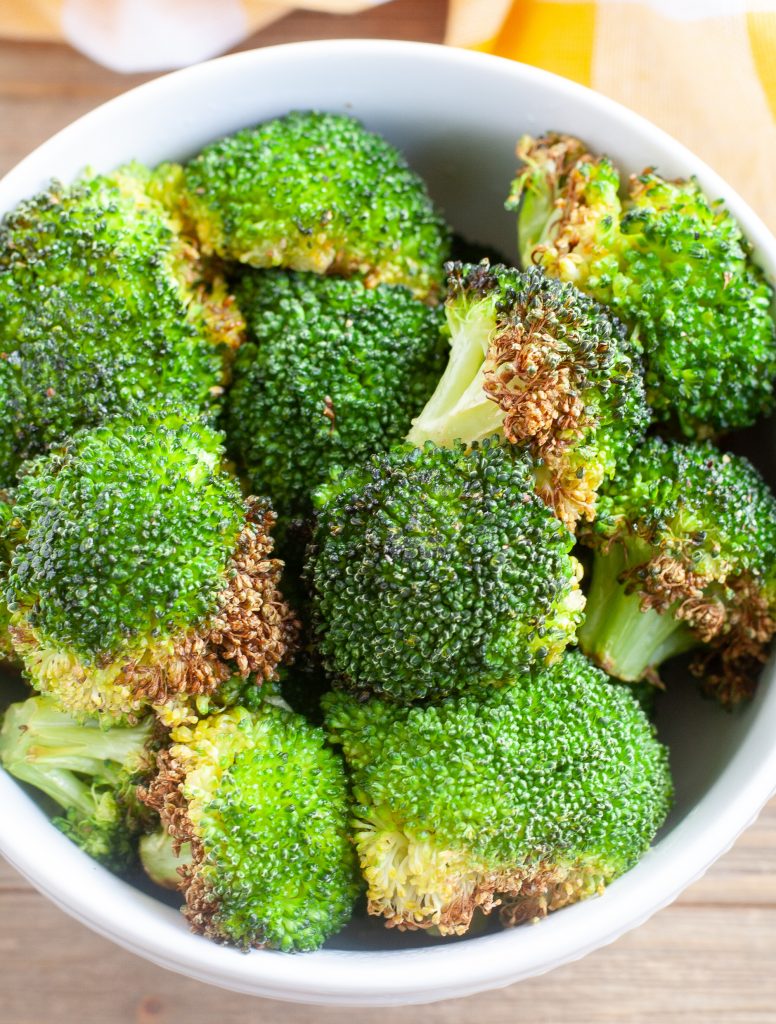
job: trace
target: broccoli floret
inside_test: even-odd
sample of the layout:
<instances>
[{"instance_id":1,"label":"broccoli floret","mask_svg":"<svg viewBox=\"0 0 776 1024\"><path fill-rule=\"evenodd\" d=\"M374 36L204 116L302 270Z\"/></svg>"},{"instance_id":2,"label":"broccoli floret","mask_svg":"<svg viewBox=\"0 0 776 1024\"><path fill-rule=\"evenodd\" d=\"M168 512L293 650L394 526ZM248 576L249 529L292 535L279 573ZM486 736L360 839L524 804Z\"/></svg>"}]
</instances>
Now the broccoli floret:
<instances>
[{"instance_id":1,"label":"broccoli floret","mask_svg":"<svg viewBox=\"0 0 776 1024\"><path fill-rule=\"evenodd\" d=\"M315 950L348 921L358 889L357 870L348 835L348 792L342 761L327 745L323 731L307 723L301 716L265 704L257 713L238 707L201 719L194 727L178 726L172 732L172 746L158 755L158 772L141 797L159 813L177 848L184 843L191 843L191 860L183 867L180 886L186 900L185 913L193 930L210 938L246 948L266 946L286 951ZM154 858L151 867L164 876L165 870Z\"/></svg>"},{"instance_id":2,"label":"broccoli floret","mask_svg":"<svg viewBox=\"0 0 776 1024\"><path fill-rule=\"evenodd\" d=\"M152 704L173 716L184 713L190 699L203 700L235 672L268 679L293 645L297 623L277 589L282 563L271 558L273 513L259 498L242 499L237 482L222 469L222 437L195 414L165 407L107 421L100 427L82 431L60 447L28 463L18 487L6 538L12 550L6 588L13 642L34 687L53 694L74 714L132 715Z\"/></svg>"},{"instance_id":3,"label":"broccoli floret","mask_svg":"<svg viewBox=\"0 0 776 1024\"><path fill-rule=\"evenodd\" d=\"M466 932L476 907L487 913L500 904L503 924L517 925L594 894L633 865L646 850L668 811L672 790L666 754L640 706L625 687L615 685L576 651L549 669L519 679L502 691L452 698L428 707L403 707L376 700L365 702L341 692L324 697L331 740L341 743L352 775L356 805L353 837L368 888L369 913L385 917L387 926L407 929L436 927L443 935Z\"/></svg>"},{"instance_id":4,"label":"broccoli floret","mask_svg":"<svg viewBox=\"0 0 776 1024\"><path fill-rule=\"evenodd\" d=\"M448 295L445 306L451 349L447 369L407 438L417 445L429 440L446 447L458 440L468 443L497 434L528 450L536 463L537 492L572 531L580 518L594 519L597 489L642 438L649 420L639 361L620 324L606 310L571 285L554 280L533 269L524 273L502 266L490 268L486 260L479 266L448 264Z\"/></svg>"},{"instance_id":5,"label":"broccoli floret","mask_svg":"<svg viewBox=\"0 0 776 1024\"><path fill-rule=\"evenodd\" d=\"M773 383L776 376L776 333L771 313L772 289L752 260L750 247L722 200L710 201L695 180L666 181L651 170L631 178L629 192L621 206L617 194L619 176L607 159L593 157L578 140L550 135L539 140L523 139L518 150L526 165L514 183L509 205L518 208L520 247L524 265L538 264L548 273L575 284L609 307L638 333L645 354L647 397L658 419L676 426L686 437L709 437L749 425L774 407ZM537 211L542 206L550 213L544 221Z\"/></svg>"},{"instance_id":6,"label":"broccoli floret","mask_svg":"<svg viewBox=\"0 0 776 1024\"><path fill-rule=\"evenodd\" d=\"M192 220L204 250L260 268L280 266L296 270L363 276L367 284L404 284L420 298L434 297L442 284L443 265L449 254L449 231L433 206L421 179L410 169L402 155L384 139L368 131L353 117L317 112L296 112L232 135L208 146L185 167L181 200L183 216Z\"/></svg>"},{"instance_id":7,"label":"broccoli floret","mask_svg":"<svg viewBox=\"0 0 776 1024\"><path fill-rule=\"evenodd\" d=\"M470 449L403 446L373 457L364 465L342 473L320 489L317 497L320 507L307 570L320 649L326 668L347 686L383 692L401 700L440 696L468 685L506 683L527 666L556 659L573 637L585 602L578 587L579 565L570 554L574 538L535 494L530 464L521 451L485 442Z\"/></svg>"},{"instance_id":8,"label":"broccoli floret","mask_svg":"<svg viewBox=\"0 0 776 1024\"><path fill-rule=\"evenodd\" d=\"M94 720L80 723L67 714L52 697L37 696L10 706L5 712L0 733L0 764L13 776L43 792L57 804L63 813L53 819L54 824L89 855L113 870L125 869L134 858L137 835L154 816L136 798L135 788L142 775L153 767L152 740L153 721L148 718L133 726L105 728Z\"/></svg>"},{"instance_id":9,"label":"broccoli floret","mask_svg":"<svg viewBox=\"0 0 776 1024\"><path fill-rule=\"evenodd\" d=\"M0 223L0 459L3 483L10 484L20 463L80 427L98 424L109 414L125 411L131 403L162 394L215 412L224 382L226 352L241 339L242 322L222 281L206 283L192 246L177 234L162 205L145 192L150 173L135 164L111 176L86 178L69 187L54 182L46 191L22 203Z\"/></svg>"},{"instance_id":10,"label":"broccoli floret","mask_svg":"<svg viewBox=\"0 0 776 1024\"><path fill-rule=\"evenodd\" d=\"M239 284L238 299L247 318L252 344L243 346L237 358L229 400L227 426L230 443L248 471L254 492L269 495L284 524L288 519L310 515L312 490L326 479L330 465L356 461L403 438L411 420L431 393L444 363L444 341L440 335L441 313L414 299L404 287L381 286L368 290L358 281L301 273L271 270L248 273Z\"/></svg>"},{"instance_id":11,"label":"broccoli floret","mask_svg":"<svg viewBox=\"0 0 776 1024\"><path fill-rule=\"evenodd\" d=\"M621 205L618 193L620 182L619 173L607 157L593 157L581 141L566 135L550 133L536 140L526 135L518 143L517 154L523 166L512 186L506 208L518 211L518 247L522 268L527 269L536 264L548 274L572 283L585 292L597 293L589 284L588 278L609 280L618 269L617 253Z\"/></svg>"},{"instance_id":12,"label":"broccoli floret","mask_svg":"<svg viewBox=\"0 0 776 1024\"><path fill-rule=\"evenodd\" d=\"M753 693L759 667L776 627L776 500L754 467L746 459L717 450L708 441L686 446L651 438L600 494L598 519L584 531L581 540L595 552L586 619L578 634L583 650L614 677L629 681L656 678L660 664L673 655L703 645L696 668L723 703L732 704Z\"/></svg>"}]
</instances>

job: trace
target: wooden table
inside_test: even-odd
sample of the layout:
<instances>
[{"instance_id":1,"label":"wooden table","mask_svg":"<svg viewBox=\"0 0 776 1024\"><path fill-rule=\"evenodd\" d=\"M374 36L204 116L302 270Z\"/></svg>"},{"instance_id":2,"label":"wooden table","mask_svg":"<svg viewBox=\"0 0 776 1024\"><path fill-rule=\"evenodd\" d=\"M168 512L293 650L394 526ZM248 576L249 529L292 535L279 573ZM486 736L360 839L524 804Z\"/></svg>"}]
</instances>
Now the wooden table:
<instances>
[{"instance_id":1,"label":"wooden table","mask_svg":"<svg viewBox=\"0 0 776 1024\"><path fill-rule=\"evenodd\" d=\"M260 1019L266 1024L296 1024L313 1019L319 1024L371 1024L487 1021L491 1024L586 1024L663 1021L690 1024L776 1022L776 800L764 811L759 820L698 884L641 928L582 961L502 991L424 1008L346 1011L293 1006L234 995L167 973L117 948L70 919L24 882L8 865L0 862L0 1024L227 1024ZM62 45L0 43L0 173L72 119L151 76L121 76L105 71ZM299 39L351 36L441 40L445 0L398 0L384 8L349 18L299 13L286 18L244 44L243 48Z\"/></svg>"}]
</instances>

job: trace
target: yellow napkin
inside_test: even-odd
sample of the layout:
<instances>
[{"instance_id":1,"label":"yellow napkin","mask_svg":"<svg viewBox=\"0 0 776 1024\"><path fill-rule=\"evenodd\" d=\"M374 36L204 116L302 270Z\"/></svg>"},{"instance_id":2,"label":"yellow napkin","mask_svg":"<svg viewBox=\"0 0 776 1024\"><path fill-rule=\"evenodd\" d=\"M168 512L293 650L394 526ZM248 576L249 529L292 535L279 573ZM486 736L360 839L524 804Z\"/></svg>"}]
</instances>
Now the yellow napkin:
<instances>
[{"instance_id":1,"label":"yellow napkin","mask_svg":"<svg viewBox=\"0 0 776 1024\"><path fill-rule=\"evenodd\" d=\"M776 231L776 2L751 2L744 0L617 0L451 0L446 42L504 56L549 70L604 93L645 116L683 142L729 181ZM573 125L546 126L572 132Z\"/></svg>"}]
</instances>

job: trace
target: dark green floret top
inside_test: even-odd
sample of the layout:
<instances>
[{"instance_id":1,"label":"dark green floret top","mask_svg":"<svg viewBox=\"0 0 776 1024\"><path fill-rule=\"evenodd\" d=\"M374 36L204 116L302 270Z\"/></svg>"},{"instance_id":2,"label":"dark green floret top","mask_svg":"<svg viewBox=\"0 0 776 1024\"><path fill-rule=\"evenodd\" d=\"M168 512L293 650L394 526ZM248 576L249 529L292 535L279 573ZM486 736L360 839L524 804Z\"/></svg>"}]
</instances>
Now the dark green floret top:
<instances>
[{"instance_id":1,"label":"dark green floret top","mask_svg":"<svg viewBox=\"0 0 776 1024\"><path fill-rule=\"evenodd\" d=\"M435 296L441 288L444 262L449 255L449 231L433 206L422 180L410 169L403 156L383 138L366 130L356 119L344 115L314 112L295 112L236 133L210 145L186 166L182 194L182 213L193 221L204 250L257 267L280 266L298 270L362 275L369 283L404 284L420 297Z\"/></svg>"},{"instance_id":2,"label":"dark green floret top","mask_svg":"<svg viewBox=\"0 0 776 1024\"><path fill-rule=\"evenodd\" d=\"M281 518L309 516L312 491L327 478L330 466L356 462L401 440L432 390L443 365L445 342L440 333L442 311L423 304L402 287L382 285L369 289L360 282L306 273L270 270L247 272L238 286L238 300L248 323L250 343L241 347L234 369L234 383L229 395L227 425L230 444L249 474L254 492L269 495Z\"/></svg>"},{"instance_id":3,"label":"dark green floret top","mask_svg":"<svg viewBox=\"0 0 776 1024\"><path fill-rule=\"evenodd\" d=\"M656 739L654 729L626 687L616 685L577 652L570 652L550 668L517 678L512 686L496 692L465 695L423 707L404 707L339 693L325 696L326 726L333 741L340 743L352 774L357 805L353 833L368 888L370 911L403 928L439 926L444 933L465 931L476 905L490 911L494 897L501 897L504 923L518 923L593 893L634 864L645 851L668 813L672 792L666 751Z\"/></svg>"},{"instance_id":4,"label":"dark green floret top","mask_svg":"<svg viewBox=\"0 0 776 1024\"><path fill-rule=\"evenodd\" d=\"M178 843L191 843L192 858L180 883L187 904L184 910L192 929L217 941L244 947L267 946L289 952L316 949L348 921L359 887L353 850L348 839L349 795L341 759L327 746L324 733L300 716L265 703L260 710L250 712L240 706L203 719L193 727L177 727L172 734L172 746L158 756L158 772L143 796L149 805L160 812L164 826Z\"/></svg>"},{"instance_id":5,"label":"dark green floret top","mask_svg":"<svg viewBox=\"0 0 776 1024\"><path fill-rule=\"evenodd\" d=\"M224 383L224 354L234 341L226 327L226 298L217 323L212 314L210 285L201 280L197 260L178 235L162 204L148 195L150 172L135 164L107 176L84 178L67 187L55 182L5 216L0 227L0 448L5 484L12 482L19 463L82 426L89 426L159 394L206 409L215 409Z\"/></svg>"},{"instance_id":6,"label":"dark green floret top","mask_svg":"<svg viewBox=\"0 0 776 1024\"><path fill-rule=\"evenodd\" d=\"M508 684L521 669L557 658L574 636L584 602L578 587L579 565L570 554L574 538L534 493L531 467L526 455L509 447L486 443L467 452L463 447L437 448L430 443L421 449L403 446L373 457L362 466L338 474L317 493L318 518L307 569L320 647L327 669L352 688L379 691L401 700L438 696L479 684Z\"/></svg>"},{"instance_id":7,"label":"dark green floret top","mask_svg":"<svg viewBox=\"0 0 776 1024\"><path fill-rule=\"evenodd\" d=\"M129 418L115 418L100 427L82 433L27 466L15 494L14 517L6 530L14 550L5 591L14 619L57 645L72 647L86 660L132 647L139 640L161 639L197 623L214 610L216 594L225 584L225 568L243 523L244 509L237 483L221 470L222 437L194 414L174 411L148 412Z\"/></svg>"},{"instance_id":8,"label":"dark green floret top","mask_svg":"<svg viewBox=\"0 0 776 1024\"><path fill-rule=\"evenodd\" d=\"M525 164L514 184L510 205L517 209L523 260L540 265L547 273L573 282L603 303L637 331L645 354L647 397L657 417L690 437L710 437L749 425L774 407L773 386L776 375L776 333L771 312L773 290L754 261L750 246L723 201L708 199L695 179L667 181L651 170L631 177L627 196L621 201L617 193L619 175L608 159L592 155L578 139L550 134L539 139L522 139L518 152Z\"/></svg>"}]
</instances>

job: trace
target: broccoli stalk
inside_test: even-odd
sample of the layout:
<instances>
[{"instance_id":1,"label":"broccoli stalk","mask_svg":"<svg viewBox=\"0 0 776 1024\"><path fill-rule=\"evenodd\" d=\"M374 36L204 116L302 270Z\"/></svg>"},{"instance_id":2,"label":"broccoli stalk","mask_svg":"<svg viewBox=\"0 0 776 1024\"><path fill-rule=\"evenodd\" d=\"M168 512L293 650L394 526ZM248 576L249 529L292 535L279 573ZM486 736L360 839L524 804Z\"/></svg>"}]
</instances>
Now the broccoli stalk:
<instances>
[{"instance_id":1,"label":"broccoli stalk","mask_svg":"<svg viewBox=\"0 0 776 1024\"><path fill-rule=\"evenodd\" d=\"M182 877L181 870L191 863L193 855L190 842L178 843L167 830L161 828L140 837L138 848L139 858L145 873L155 884L174 891L180 887Z\"/></svg>"},{"instance_id":2,"label":"broccoli stalk","mask_svg":"<svg viewBox=\"0 0 776 1024\"><path fill-rule=\"evenodd\" d=\"M536 464L536 491L571 530L580 518L594 519L596 490L642 437L648 421L638 360L620 324L601 307L573 287L556 281L533 269L524 273L484 262L476 267L448 263L448 296L445 309L450 345L449 363L434 392L406 438L418 447L427 441L450 448L457 440L469 444L497 435L529 452Z\"/></svg>"},{"instance_id":3,"label":"broccoli stalk","mask_svg":"<svg viewBox=\"0 0 776 1024\"><path fill-rule=\"evenodd\" d=\"M134 856L134 839L149 813L135 798L134 787L143 772L150 769L153 760L148 750L154 723L148 718L133 726L118 726L108 729L93 720L80 723L71 717L50 697L38 696L10 706L5 713L0 731L0 762L7 771L50 797L64 813L54 818L54 824L88 854L112 869L119 870L127 866Z\"/></svg>"},{"instance_id":4,"label":"broccoli stalk","mask_svg":"<svg viewBox=\"0 0 776 1024\"><path fill-rule=\"evenodd\" d=\"M643 597L638 593L630 591L620 583L620 576L635 559L649 557L641 545L616 542L605 552L599 552L594 560L586 616L578 632L578 641L586 654L606 671L624 681L635 682L644 679L658 680L657 669L663 661L697 646L701 642L685 622L676 616L674 608L664 615L649 607L642 608ZM633 549L638 547L643 549L637 553Z\"/></svg>"}]
</instances>

